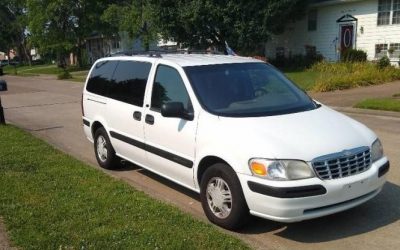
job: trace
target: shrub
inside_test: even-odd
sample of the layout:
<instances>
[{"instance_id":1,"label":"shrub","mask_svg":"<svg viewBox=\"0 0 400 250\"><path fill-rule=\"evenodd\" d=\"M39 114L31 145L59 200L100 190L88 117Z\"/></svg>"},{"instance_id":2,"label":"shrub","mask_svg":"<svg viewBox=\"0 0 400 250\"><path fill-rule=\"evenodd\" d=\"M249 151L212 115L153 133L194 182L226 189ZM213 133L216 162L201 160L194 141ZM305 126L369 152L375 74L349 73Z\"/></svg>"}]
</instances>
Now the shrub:
<instances>
[{"instance_id":1,"label":"shrub","mask_svg":"<svg viewBox=\"0 0 400 250\"><path fill-rule=\"evenodd\" d=\"M317 53L313 54L303 55L301 54L291 55L287 58L285 57L277 58L274 60L270 60L270 63L275 66L281 69L290 70L301 70L309 68L316 63L320 62L324 60L324 58L321 54Z\"/></svg>"},{"instance_id":2,"label":"shrub","mask_svg":"<svg viewBox=\"0 0 400 250\"><path fill-rule=\"evenodd\" d=\"M367 54L365 51L353 49L349 49L345 51L344 51L341 56L341 61L346 62L363 62L367 61Z\"/></svg>"},{"instance_id":3,"label":"shrub","mask_svg":"<svg viewBox=\"0 0 400 250\"><path fill-rule=\"evenodd\" d=\"M321 92L352 88L362 86L375 85L400 79L400 70L393 67L386 67L382 69L379 68L372 63L368 62L357 62L353 63L347 62L334 63L322 62L314 65L310 70L319 73L319 77L316 79L316 83L312 90Z\"/></svg>"},{"instance_id":4,"label":"shrub","mask_svg":"<svg viewBox=\"0 0 400 250\"><path fill-rule=\"evenodd\" d=\"M383 56L385 57L380 58L378 62L377 61L377 66L379 69L383 69L389 67L391 65L390 60L387 56Z\"/></svg>"},{"instance_id":5,"label":"shrub","mask_svg":"<svg viewBox=\"0 0 400 250\"><path fill-rule=\"evenodd\" d=\"M65 79L71 79L72 77L72 75L68 72L70 71L65 70L63 71L59 74L58 74L57 78L60 80Z\"/></svg>"}]
</instances>

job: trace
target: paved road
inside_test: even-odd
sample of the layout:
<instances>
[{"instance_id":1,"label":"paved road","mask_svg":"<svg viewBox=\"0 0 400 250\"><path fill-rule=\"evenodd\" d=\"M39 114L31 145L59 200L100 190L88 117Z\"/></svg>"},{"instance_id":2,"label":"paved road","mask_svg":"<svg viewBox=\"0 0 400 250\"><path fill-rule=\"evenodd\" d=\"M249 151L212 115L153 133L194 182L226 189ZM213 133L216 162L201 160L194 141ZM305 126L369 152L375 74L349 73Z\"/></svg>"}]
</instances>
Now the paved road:
<instances>
[{"instance_id":1,"label":"paved road","mask_svg":"<svg viewBox=\"0 0 400 250\"><path fill-rule=\"evenodd\" d=\"M356 208L342 213L314 220L291 224L276 223L261 219L253 218L249 226L239 233L233 233L256 248L265 249L308 249L312 248L325 249L394 249L400 245L400 221L400 157L399 153L400 145L400 118L370 114L364 114L350 113L352 117L366 124L379 134L382 140L387 154L391 158L392 167L389 177L389 181L380 195L371 201ZM56 147L84 161L97 168L91 144L85 139L82 131L80 103L82 84L70 82L56 81L49 78L25 78L8 76L4 78L9 82L9 92L2 94L3 105L5 109L6 119L10 122L29 131L35 135L47 141ZM119 171L104 171L109 174L124 181L156 198L175 205L181 209L201 219L206 220L201 208L197 195L168 181L139 168L128 167Z\"/></svg>"}]
</instances>

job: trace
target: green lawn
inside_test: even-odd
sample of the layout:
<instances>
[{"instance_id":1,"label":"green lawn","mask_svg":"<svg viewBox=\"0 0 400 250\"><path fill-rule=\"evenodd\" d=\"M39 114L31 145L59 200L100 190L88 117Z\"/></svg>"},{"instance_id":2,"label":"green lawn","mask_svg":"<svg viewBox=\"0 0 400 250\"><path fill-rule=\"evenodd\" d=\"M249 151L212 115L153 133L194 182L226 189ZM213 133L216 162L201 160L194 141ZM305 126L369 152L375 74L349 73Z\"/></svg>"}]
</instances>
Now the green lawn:
<instances>
[{"instance_id":1,"label":"green lawn","mask_svg":"<svg viewBox=\"0 0 400 250\"><path fill-rule=\"evenodd\" d=\"M304 90L311 90L314 86L316 82L316 80L319 75L319 73L305 70L305 71L285 72L285 75L291 80Z\"/></svg>"},{"instance_id":2,"label":"green lawn","mask_svg":"<svg viewBox=\"0 0 400 250\"><path fill-rule=\"evenodd\" d=\"M57 76L63 72L63 70L59 68L55 65L49 64L44 65L23 66L19 66L15 67L10 65L3 67L3 70L6 75L7 74L23 76L36 76L42 74L48 74ZM73 78L67 80L70 80L80 82L84 82L86 78L86 76L88 72L87 70L81 71L83 70L76 67L69 67L68 70L71 74Z\"/></svg>"},{"instance_id":3,"label":"green lawn","mask_svg":"<svg viewBox=\"0 0 400 250\"><path fill-rule=\"evenodd\" d=\"M14 66L8 65L3 68L5 74L29 75L48 74L52 74L56 75L62 72L62 70L55 65L44 65L24 66L18 66L15 68Z\"/></svg>"},{"instance_id":4,"label":"green lawn","mask_svg":"<svg viewBox=\"0 0 400 250\"><path fill-rule=\"evenodd\" d=\"M85 82L87 76L89 71L78 71L74 72L71 72L71 74L73 78L71 79L70 80L78 82Z\"/></svg>"},{"instance_id":5,"label":"green lawn","mask_svg":"<svg viewBox=\"0 0 400 250\"><path fill-rule=\"evenodd\" d=\"M12 126L0 126L0 214L3 218L13 244L19 248L34 249L174 249L242 249L248 248L244 243L232 236L226 234L213 225L195 219L172 206L153 199L123 182L115 179L55 149L42 141L23 131Z\"/></svg>"},{"instance_id":6,"label":"green lawn","mask_svg":"<svg viewBox=\"0 0 400 250\"><path fill-rule=\"evenodd\" d=\"M388 98L381 98L379 99L367 99L362 101L355 105L356 108L371 109L378 110L393 111L400 112L400 99Z\"/></svg>"}]
</instances>

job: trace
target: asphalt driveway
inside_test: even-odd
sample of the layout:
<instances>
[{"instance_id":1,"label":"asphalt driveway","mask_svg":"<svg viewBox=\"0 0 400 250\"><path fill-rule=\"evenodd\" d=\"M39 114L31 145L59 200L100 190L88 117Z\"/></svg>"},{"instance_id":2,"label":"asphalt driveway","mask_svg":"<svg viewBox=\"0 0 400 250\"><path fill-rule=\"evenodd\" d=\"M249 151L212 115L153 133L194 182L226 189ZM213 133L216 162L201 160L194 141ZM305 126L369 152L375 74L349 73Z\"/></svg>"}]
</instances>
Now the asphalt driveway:
<instances>
[{"instance_id":1,"label":"asphalt driveway","mask_svg":"<svg viewBox=\"0 0 400 250\"><path fill-rule=\"evenodd\" d=\"M347 110L349 115L370 127L379 135L384 145L386 154L390 157L392 167L388 177L388 182L380 195L365 204L351 210L319 219L291 224L276 223L254 217L248 227L236 235L256 248L269 249L308 249L312 248L325 249L394 249L400 246L400 239L398 235L400 231L400 172L399 168L400 160L400 116L393 116L389 113L365 112L360 113L356 110ZM83 84L40 77L31 78L10 76L4 77L9 85L9 91L1 94L7 121L24 129L43 139L65 152L88 163L94 167L99 169L96 164L92 146L83 135L80 102ZM168 202L197 217L206 220L197 195L149 172L128 164L127 167L118 171L103 171L124 181L158 199ZM328 104L335 105L331 92L328 99ZM400 83L395 83L394 87L400 90ZM343 94L336 92L338 101ZM318 100L324 102L322 94ZM372 88L370 92L377 91Z\"/></svg>"}]
</instances>

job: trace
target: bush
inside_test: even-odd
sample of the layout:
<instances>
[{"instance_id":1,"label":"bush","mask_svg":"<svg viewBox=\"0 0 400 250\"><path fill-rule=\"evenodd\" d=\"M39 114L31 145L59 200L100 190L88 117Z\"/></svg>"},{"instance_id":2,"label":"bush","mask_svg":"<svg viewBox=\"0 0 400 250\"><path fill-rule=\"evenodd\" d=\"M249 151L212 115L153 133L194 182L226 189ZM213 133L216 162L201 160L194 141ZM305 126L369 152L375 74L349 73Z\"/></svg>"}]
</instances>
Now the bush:
<instances>
[{"instance_id":1,"label":"bush","mask_svg":"<svg viewBox=\"0 0 400 250\"><path fill-rule=\"evenodd\" d=\"M271 60L270 63L276 67L281 68L279 69L292 70L290 71L297 70L301 70L309 68L316 63L320 62L324 60L324 58L321 54L317 53L316 54L302 55L303 54L290 55L287 59L286 57L276 58L275 60Z\"/></svg>"},{"instance_id":2,"label":"bush","mask_svg":"<svg viewBox=\"0 0 400 250\"><path fill-rule=\"evenodd\" d=\"M365 51L353 49L349 49L345 51L344 51L341 56L341 61L344 62L366 62L367 60L367 54Z\"/></svg>"},{"instance_id":3,"label":"bush","mask_svg":"<svg viewBox=\"0 0 400 250\"><path fill-rule=\"evenodd\" d=\"M377 61L377 66L379 69L383 69L388 67L391 66L390 60L387 56L383 56L385 57L380 58L378 62Z\"/></svg>"},{"instance_id":4,"label":"bush","mask_svg":"<svg viewBox=\"0 0 400 250\"><path fill-rule=\"evenodd\" d=\"M322 62L314 65L310 70L319 73L319 77L316 79L316 83L312 90L321 92L352 88L362 86L375 85L400 79L400 70L393 67L386 67L381 69L372 63L368 62L359 62L351 63L349 62L333 63Z\"/></svg>"},{"instance_id":5,"label":"bush","mask_svg":"<svg viewBox=\"0 0 400 250\"><path fill-rule=\"evenodd\" d=\"M65 79L71 79L72 77L72 75L68 72L70 71L65 70L64 71L59 74L58 74L57 78L60 80Z\"/></svg>"}]
</instances>

